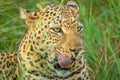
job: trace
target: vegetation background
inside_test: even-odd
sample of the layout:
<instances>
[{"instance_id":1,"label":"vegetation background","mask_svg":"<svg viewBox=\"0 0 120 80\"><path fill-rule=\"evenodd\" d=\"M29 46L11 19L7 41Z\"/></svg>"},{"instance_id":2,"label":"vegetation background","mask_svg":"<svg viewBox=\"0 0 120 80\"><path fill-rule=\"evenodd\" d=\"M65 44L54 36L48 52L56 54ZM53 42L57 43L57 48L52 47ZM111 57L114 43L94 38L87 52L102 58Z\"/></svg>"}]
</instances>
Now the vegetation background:
<instances>
[{"instance_id":1,"label":"vegetation background","mask_svg":"<svg viewBox=\"0 0 120 80\"><path fill-rule=\"evenodd\" d=\"M79 16L80 21L84 24L84 33L83 38L86 52L85 55L86 60L89 70L92 80L120 80L120 0L74 0L79 6L80 7ZM24 22L24 20L20 19L19 8L22 7L31 11L37 11L36 4L38 4L39 2L40 7L44 6L51 3L57 4L61 4L59 3L65 4L65 3L70 0L0 0L0 52L13 52L17 51L18 47L19 44L25 34L27 30L27 28Z\"/></svg>"}]
</instances>

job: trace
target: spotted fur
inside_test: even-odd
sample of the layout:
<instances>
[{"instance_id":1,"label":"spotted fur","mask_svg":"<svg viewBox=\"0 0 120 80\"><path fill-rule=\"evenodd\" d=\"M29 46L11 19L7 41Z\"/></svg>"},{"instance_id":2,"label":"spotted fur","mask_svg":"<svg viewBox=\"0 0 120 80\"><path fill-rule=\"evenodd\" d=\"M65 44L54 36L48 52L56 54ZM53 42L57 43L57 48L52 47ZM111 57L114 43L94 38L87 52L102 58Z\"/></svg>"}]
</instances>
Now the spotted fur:
<instances>
[{"instance_id":1,"label":"spotted fur","mask_svg":"<svg viewBox=\"0 0 120 80\"><path fill-rule=\"evenodd\" d=\"M4 53L0 54L0 64L0 80L15 80L19 78L22 78L22 80L90 80L90 79L87 68L86 67L84 56L84 49L82 39L82 31L83 27L81 23L79 22L78 17L78 13L79 9L78 5L74 2L69 1L66 5L60 6L54 4L50 5L47 6L40 11L36 12L31 12L21 8L20 10L21 16L25 21L29 28L28 31L22 41L17 52L15 53ZM21 75L22 72L22 77Z\"/></svg>"}]
</instances>

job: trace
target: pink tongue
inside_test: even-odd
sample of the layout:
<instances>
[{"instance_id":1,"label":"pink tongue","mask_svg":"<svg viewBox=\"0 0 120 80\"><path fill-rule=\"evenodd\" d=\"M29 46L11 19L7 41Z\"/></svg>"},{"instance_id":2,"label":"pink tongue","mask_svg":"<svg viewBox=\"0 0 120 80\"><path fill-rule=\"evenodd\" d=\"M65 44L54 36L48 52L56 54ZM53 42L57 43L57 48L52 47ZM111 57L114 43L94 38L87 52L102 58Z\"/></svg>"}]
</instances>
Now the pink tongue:
<instances>
[{"instance_id":1,"label":"pink tongue","mask_svg":"<svg viewBox=\"0 0 120 80\"><path fill-rule=\"evenodd\" d=\"M58 61L60 66L63 68L70 68L70 64L71 64L73 60L71 60L69 56L66 54L60 54L58 57Z\"/></svg>"}]
</instances>

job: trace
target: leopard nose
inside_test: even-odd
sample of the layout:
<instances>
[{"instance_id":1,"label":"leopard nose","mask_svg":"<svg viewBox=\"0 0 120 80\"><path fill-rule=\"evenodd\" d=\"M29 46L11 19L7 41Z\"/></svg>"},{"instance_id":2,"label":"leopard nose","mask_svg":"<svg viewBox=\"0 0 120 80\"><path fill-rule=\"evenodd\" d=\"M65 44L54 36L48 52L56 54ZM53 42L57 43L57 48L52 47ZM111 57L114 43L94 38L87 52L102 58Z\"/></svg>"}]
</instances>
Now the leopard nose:
<instances>
[{"instance_id":1,"label":"leopard nose","mask_svg":"<svg viewBox=\"0 0 120 80\"><path fill-rule=\"evenodd\" d=\"M71 48L69 49L72 53L73 52L76 54L78 54L81 49L82 48Z\"/></svg>"}]
</instances>

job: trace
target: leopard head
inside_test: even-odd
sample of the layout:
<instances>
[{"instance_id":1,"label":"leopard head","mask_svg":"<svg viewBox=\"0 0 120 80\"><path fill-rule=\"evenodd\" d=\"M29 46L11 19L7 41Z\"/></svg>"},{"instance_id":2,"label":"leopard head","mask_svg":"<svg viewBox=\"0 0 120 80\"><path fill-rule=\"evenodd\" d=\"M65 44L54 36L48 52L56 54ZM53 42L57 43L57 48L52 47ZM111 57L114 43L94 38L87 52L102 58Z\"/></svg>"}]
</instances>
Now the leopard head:
<instances>
[{"instance_id":1,"label":"leopard head","mask_svg":"<svg viewBox=\"0 0 120 80\"><path fill-rule=\"evenodd\" d=\"M34 55L35 54L40 57L36 57L31 61L40 60L38 59L46 61L45 64L39 64L45 67L48 62L52 67L51 69L55 68L54 69L58 74L60 73L59 77L60 76L63 76L60 71L66 71L67 68L68 73L66 73L66 76L70 74L70 72L73 68L74 67L78 67L77 65L81 59L82 53L84 52L83 48L82 39L82 31L83 27L79 20L78 19L78 14L79 8L77 4L73 2L69 1L66 5L59 6L54 4L53 5L49 5L38 12L31 12L24 9L21 9L21 14L23 19L25 19L26 23L29 27L29 29L27 35L24 39L28 38L27 39L26 41L30 44L26 46L25 47L25 48L21 50L28 50L24 52L21 52L25 54L23 55L30 53ZM27 44L24 44L25 42L20 46ZM31 47L28 47L29 46Z\"/></svg>"}]
</instances>

